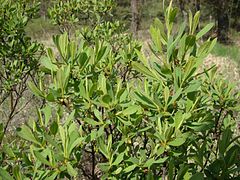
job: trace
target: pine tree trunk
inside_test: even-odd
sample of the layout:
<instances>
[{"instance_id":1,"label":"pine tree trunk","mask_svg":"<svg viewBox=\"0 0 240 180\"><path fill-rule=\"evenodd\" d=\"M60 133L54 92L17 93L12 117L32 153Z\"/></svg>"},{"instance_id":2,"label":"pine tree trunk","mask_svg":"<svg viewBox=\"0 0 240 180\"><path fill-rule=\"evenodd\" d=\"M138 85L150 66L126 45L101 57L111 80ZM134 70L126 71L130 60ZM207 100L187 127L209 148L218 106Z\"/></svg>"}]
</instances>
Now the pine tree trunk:
<instances>
[{"instance_id":1,"label":"pine tree trunk","mask_svg":"<svg viewBox=\"0 0 240 180\"><path fill-rule=\"evenodd\" d=\"M131 10L132 16L131 25L131 29L134 36L137 37L140 23L139 12L139 0L131 0Z\"/></svg>"},{"instance_id":2,"label":"pine tree trunk","mask_svg":"<svg viewBox=\"0 0 240 180\"><path fill-rule=\"evenodd\" d=\"M201 10L201 4L200 0L196 0L195 9L196 7L196 12Z\"/></svg>"},{"instance_id":3,"label":"pine tree trunk","mask_svg":"<svg viewBox=\"0 0 240 180\"><path fill-rule=\"evenodd\" d=\"M229 18L227 10L228 10L228 5L226 0L219 0L218 4L217 13L217 25L218 23L217 30L218 38L219 42L226 43L228 42L229 38L228 39L229 25Z\"/></svg>"}]
</instances>

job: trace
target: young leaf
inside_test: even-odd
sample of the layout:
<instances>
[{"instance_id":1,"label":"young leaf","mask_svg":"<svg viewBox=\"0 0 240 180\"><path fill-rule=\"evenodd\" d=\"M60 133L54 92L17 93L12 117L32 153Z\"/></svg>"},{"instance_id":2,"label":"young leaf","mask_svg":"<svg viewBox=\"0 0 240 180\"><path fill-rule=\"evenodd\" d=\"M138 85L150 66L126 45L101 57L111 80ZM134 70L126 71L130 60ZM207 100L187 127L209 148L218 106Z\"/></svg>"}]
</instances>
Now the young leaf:
<instances>
[{"instance_id":1,"label":"young leaf","mask_svg":"<svg viewBox=\"0 0 240 180\"><path fill-rule=\"evenodd\" d=\"M67 163L67 170L70 176L75 177L76 177L78 173L77 172L72 166L70 163Z\"/></svg>"},{"instance_id":2,"label":"young leaf","mask_svg":"<svg viewBox=\"0 0 240 180\"><path fill-rule=\"evenodd\" d=\"M168 142L168 145L173 146L177 146L175 147L180 146L183 144L185 144L183 143L187 140L183 138L178 137L180 138L176 138L175 140Z\"/></svg>"},{"instance_id":3,"label":"young leaf","mask_svg":"<svg viewBox=\"0 0 240 180\"><path fill-rule=\"evenodd\" d=\"M123 152L118 155L117 156L117 157L113 163L112 165L114 165L118 166L123 160L125 152Z\"/></svg>"},{"instance_id":4,"label":"young leaf","mask_svg":"<svg viewBox=\"0 0 240 180\"><path fill-rule=\"evenodd\" d=\"M38 88L35 86L36 85L31 82L28 82L28 86L31 91L37 96L43 98L45 97L44 93Z\"/></svg>"},{"instance_id":5,"label":"young leaf","mask_svg":"<svg viewBox=\"0 0 240 180\"><path fill-rule=\"evenodd\" d=\"M196 38L196 40L200 39L201 37L205 35L205 34L211 30L214 25L214 23L210 23L206 25L201 31L197 33Z\"/></svg>"},{"instance_id":6,"label":"young leaf","mask_svg":"<svg viewBox=\"0 0 240 180\"><path fill-rule=\"evenodd\" d=\"M37 159L42 163L48 166L51 166L51 163L48 161L46 159L40 152L36 151L34 151L34 154Z\"/></svg>"},{"instance_id":7,"label":"young leaf","mask_svg":"<svg viewBox=\"0 0 240 180\"><path fill-rule=\"evenodd\" d=\"M51 117L52 113L51 107L49 105L45 107L42 109L42 113L43 112L45 117L45 121L44 125L47 126Z\"/></svg>"},{"instance_id":8,"label":"young leaf","mask_svg":"<svg viewBox=\"0 0 240 180\"><path fill-rule=\"evenodd\" d=\"M136 62L132 62L132 65L134 69L146 76L151 78L155 79L155 76L154 75L148 68L141 64Z\"/></svg>"},{"instance_id":9,"label":"young leaf","mask_svg":"<svg viewBox=\"0 0 240 180\"><path fill-rule=\"evenodd\" d=\"M134 164L132 165L131 165L124 169L124 172L127 173L128 173L134 170L137 166L138 165Z\"/></svg>"},{"instance_id":10,"label":"young leaf","mask_svg":"<svg viewBox=\"0 0 240 180\"><path fill-rule=\"evenodd\" d=\"M19 136L26 140L30 141L39 145L41 145L34 136L31 130L28 126L24 125L22 125L21 128L19 128L17 132L18 136Z\"/></svg>"},{"instance_id":11,"label":"young leaf","mask_svg":"<svg viewBox=\"0 0 240 180\"><path fill-rule=\"evenodd\" d=\"M133 106L130 106L122 111L122 113L125 117L126 116L136 113L139 109L139 106L135 105L131 105Z\"/></svg>"}]
</instances>

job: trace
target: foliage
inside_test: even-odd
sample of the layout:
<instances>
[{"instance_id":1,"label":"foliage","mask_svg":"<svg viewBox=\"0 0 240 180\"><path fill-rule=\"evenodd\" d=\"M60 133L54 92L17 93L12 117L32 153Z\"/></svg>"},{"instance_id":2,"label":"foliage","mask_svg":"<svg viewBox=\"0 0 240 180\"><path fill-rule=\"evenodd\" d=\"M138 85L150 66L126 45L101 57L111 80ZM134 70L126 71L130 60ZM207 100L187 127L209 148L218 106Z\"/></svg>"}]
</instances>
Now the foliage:
<instances>
[{"instance_id":1,"label":"foliage","mask_svg":"<svg viewBox=\"0 0 240 180\"><path fill-rule=\"evenodd\" d=\"M100 1L92 0L74 0L70 1L56 0L55 4L51 7L49 8L48 13L49 11L49 16L53 23L59 26L61 31L63 32L65 31L69 32L74 26L79 25L83 19L86 22L91 25L95 25L101 22L104 18L109 17L110 14L111 16L111 10L113 5L113 1L111 0L104 0Z\"/></svg>"},{"instance_id":2,"label":"foliage","mask_svg":"<svg viewBox=\"0 0 240 180\"><path fill-rule=\"evenodd\" d=\"M5 144L2 152L1 161L0 175L6 179L70 179L74 178L105 179L216 179L231 179L239 177L239 137L234 134L236 116L235 111L239 110L239 94L234 91L234 86L229 86L227 82L218 77L215 67L202 70L201 66L205 58L214 47L217 39L209 39L202 43L198 43L200 39L212 28L213 24L209 24L197 33L200 14L198 11L194 16L190 13L188 27L184 22L176 32L174 31L175 19L177 15L177 8L173 8L171 2L165 13L165 19L164 24L157 18L149 29L152 38L151 51L151 56L145 57L137 43L130 42L122 37L116 45L113 38L114 24L102 24L103 28L96 28L93 33L83 32L80 37L70 39L67 33L52 37L58 52L47 48L47 55L41 59L41 70L44 75L37 86L33 82L28 83L29 87L35 95L47 101L44 108L38 110L38 117L36 121L31 121L17 129L17 144ZM122 46L116 50L120 43Z\"/></svg>"},{"instance_id":3,"label":"foliage","mask_svg":"<svg viewBox=\"0 0 240 180\"><path fill-rule=\"evenodd\" d=\"M9 123L16 114L16 109L22 96L25 91L27 87L26 82L30 77L34 77L35 72L38 66L38 60L41 55L40 51L41 47L39 43L31 42L30 38L26 36L24 29L30 19L34 17L38 11L38 3L30 3L26 0L22 1L2 0L0 2L0 57L0 104L1 108L7 105L3 103L9 100L11 104L9 115L5 109L2 113L6 115L6 124L4 128L4 132L5 132ZM1 144L3 136L0 139L0 144Z\"/></svg>"}]
</instances>

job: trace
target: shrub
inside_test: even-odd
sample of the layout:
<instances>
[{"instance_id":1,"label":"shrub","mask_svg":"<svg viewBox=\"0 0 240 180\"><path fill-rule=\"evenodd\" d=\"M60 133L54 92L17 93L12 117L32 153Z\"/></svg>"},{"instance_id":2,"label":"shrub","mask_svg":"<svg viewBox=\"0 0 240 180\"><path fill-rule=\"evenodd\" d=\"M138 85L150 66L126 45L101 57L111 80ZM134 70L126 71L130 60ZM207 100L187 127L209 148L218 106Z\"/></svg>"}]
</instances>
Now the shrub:
<instances>
[{"instance_id":1,"label":"shrub","mask_svg":"<svg viewBox=\"0 0 240 180\"><path fill-rule=\"evenodd\" d=\"M1 124L3 133L0 129L0 147L2 142L3 137L7 129L8 125L15 115L19 113L23 108L18 109L21 100L23 95L27 88L26 81L30 78L34 78L34 74L35 74L38 67L38 61L41 56L41 45L35 42L32 42L30 38L26 36L24 29L30 19L34 17L38 11L38 4L34 3L30 3L27 1L23 1L1 0L0 3L0 58L0 103L2 118L5 124ZM4 108L7 106L9 108Z\"/></svg>"},{"instance_id":2,"label":"shrub","mask_svg":"<svg viewBox=\"0 0 240 180\"><path fill-rule=\"evenodd\" d=\"M57 35L53 40L58 50L59 56L55 55L51 49L47 49L47 56L41 60L41 68L46 77L50 78L50 83L40 83L38 87L29 82L29 86L35 95L47 101L46 106L38 111L39 115L37 121L32 121L18 129L17 132L20 144L18 148L6 144L3 154L4 159L0 173L6 179L11 179L11 176L37 179L84 178L97 179L160 179L229 179L239 177L239 143L234 131L236 118L234 113L238 108L239 95L234 90L234 86L228 86L226 82L216 75L214 66L201 72L200 67L204 59L214 46L216 40L209 39L199 45L198 40L211 29L212 24L208 25L199 32L196 32L199 18L199 12L193 17L190 13L188 29L185 23L181 25L178 32L173 32L174 20L177 15L177 9L170 5L165 11L165 24L156 19L150 30L153 42L151 46L152 56L148 57L141 53L139 48L135 48L135 55L128 58L126 51L115 52L110 42L100 41L90 44L82 39L70 41L67 34ZM121 77L121 69L124 65L126 70Z\"/></svg>"},{"instance_id":3,"label":"shrub","mask_svg":"<svg viewBox=\"0 0 240 180\"><path fill-rule=\"evenodd\" d=\"M69 32L72 28L84 23L93 26L101 22L105 19L110 17L111 15L111 10L113 5L113 1L111 0L104 0L100 1L90 0L80 0L82 1L75 0L69 1L57 0L52 7L49 8L48 11L49 16L53 23L54 24L59 26L61 32L65 32L63 31Z\"/></svg>"}]
</instances>

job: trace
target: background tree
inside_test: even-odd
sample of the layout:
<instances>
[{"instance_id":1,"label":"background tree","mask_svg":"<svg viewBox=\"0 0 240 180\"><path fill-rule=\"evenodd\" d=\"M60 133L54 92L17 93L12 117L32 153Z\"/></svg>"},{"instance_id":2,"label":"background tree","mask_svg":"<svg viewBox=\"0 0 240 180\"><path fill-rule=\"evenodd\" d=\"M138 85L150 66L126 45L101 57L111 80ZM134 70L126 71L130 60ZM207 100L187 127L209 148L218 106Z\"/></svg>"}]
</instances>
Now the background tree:
<instances>
[{"instance_id":1,"label":"background tree","mask_svg":"<svg viewBox=\"0 0 240 180\"><path fill-rule=\"evenodd\" d=\"M135 37L137 37L138 29L139 31L140 21L140 16L139 12L140 0L131 0L131 10L132 16L131 25L131 29Z\"/></svg>"},{"instance_id":2,"label":"background tree","mask_svg":"<svg viewBox=\"0 0 240 180\"><path fill-rule=\"evenodd\" d=\"M229 15L229 6L231 2L232 1L220 0L216 0L218 1L213 1L216 8L216 12L217 28L218 41L219 40L220 42L227 43L229 38L228 32L229 33L230 20Z\"/></svg>"}]
</instances>

